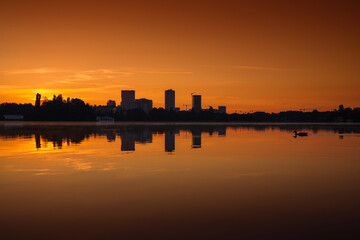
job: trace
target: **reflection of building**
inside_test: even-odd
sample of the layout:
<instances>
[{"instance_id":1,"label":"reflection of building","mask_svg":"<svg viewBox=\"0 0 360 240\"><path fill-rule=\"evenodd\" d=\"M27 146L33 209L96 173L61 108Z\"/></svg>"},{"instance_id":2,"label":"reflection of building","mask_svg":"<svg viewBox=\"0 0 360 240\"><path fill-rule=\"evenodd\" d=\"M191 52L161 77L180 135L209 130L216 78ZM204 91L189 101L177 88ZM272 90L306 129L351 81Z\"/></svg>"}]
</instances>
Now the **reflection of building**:
<instances>
[{"instance_id":1,"label":"reflection of building","mask_svg":"<svg viewBox=\"0 0 360 240\"><path fill-rule=\"evenodd\" d=\"M175 91L171 89L169 89L165 91L165 110L175 110Z\"/></svg>"},{"instance_id":2,"label":"reflection of building","mask_svg":"<svg viewBox=\"0 0 360 240\"><path fill-rule=\"evenodd\" d=\"M168 152L173 152L175 149L175 132L173 131L166 131L165 134L165 151Z\"/></svg>"},{"instance_id":3,"label":"reflection of building","mask_svg":"<svg viewBox=\"0 0 360 240\"><path fill-rule=\"evenodd\" d=\"M108 100L107 105L107 107L115 108L116 106L116 102L113 100Z\"/></svg>"},{"instance_id":4,"label":"reflection of building","mask_svg":"<svg viewBox=\"0 0 360 240\"><path fill-rule=\"evenodd\" d=\"M219 106L218 109L218 113L226 113L226 106Z\"/></svg>"},{"instance_id":5,"label":"reflection of building","mask_svg":"<svg viewBox=\"0 0 360 240\"><path fill-rule=\"evenodd\" d=\"M147 99L143 98L139 99L136 99L135 102L135 106L138 108L143 110L144 112L149 113L152 109L152 104L153 106L152 100Z\"/></svg>"},{"instance_id":6,"label":"reflection of building","mask_svg":"<svg viewBox=\"0 0 360 240\"><path fill-rule=\"evenodd\" d=\"M135 91L133 90L122 90L121 93L122 102L121 103L121 107L125 109L125 110L132 109L136 107L135 104Z\"/></svg>"},{"instance_id":7,"label":"reflection of building","mask_svg":"<svg viewBox=\"0 0 360 240\"><path fill-rule=\"evenodd\" d=\"M201 148L201 131L199 130L196 130L192 131L192 148Z\"/></svg>"},{"instance_id":8,"label":"reflection of building","mask_svg":"<svg viewBox=\"0 0 360 240\"><path fill-rule=\"evenodd\" d=\"M226 128L224 127L225 128L220 128L218 131L218 135L221 136L226 136Z\"/></svg>"},{"instance_id":9,"label":"reflection of building","mask_svg":"<svg viewBox=\"0 0 360 240\"><path fill-rule=\"evenodd\" d=\"M135 141L136 135L133 133L129 132L126 132L122 133L120 137L121 137L121 151L135 151Z\"/></svg>"},{"instance_id":10,"label":"reflection of building","mask_svg":"<svg viewBox=\"0 0 360 240\"><path fill-rule=\"evenodd\" d=\"M152 141L152 133L149 129L145 129L140 132L137 132L136 135L135 141L138 143L151 143Z\"/></svg>"},{"instance_id":11,"label":"reflection of building","mask_svg":"<svg viewBox=\"0 0 360 240\"><path fill-rule=\"evenodd\" d=\"M192 106L193 110L197 112L201 111L202 107L201 106L201 95L192 95Z\"/></svg>"},{"instance_id":12,"label":"reflection of building","mask_svg":"<svg viewBox=\"0 0 360 240\"><path fill-rule=\"evenodd\" d=\"M152 131L149 131L149 129L143 129L140 131L125 130L118 133L121 139L121 151L135 151L135 143L151 143L152 141Z\"/></svg>"},{"instance_id":13,"label":"reflection of building","mask_svg":"<svg viewBox=\"0 0 360 240\"><path fill-rule=\"evenodd\" d=\"M107 137L107 141L110 142L114 142L116 139L116 132L114 131L109 131L109 133L108 131L106 135Z\"/></svg>"}]
</instances>

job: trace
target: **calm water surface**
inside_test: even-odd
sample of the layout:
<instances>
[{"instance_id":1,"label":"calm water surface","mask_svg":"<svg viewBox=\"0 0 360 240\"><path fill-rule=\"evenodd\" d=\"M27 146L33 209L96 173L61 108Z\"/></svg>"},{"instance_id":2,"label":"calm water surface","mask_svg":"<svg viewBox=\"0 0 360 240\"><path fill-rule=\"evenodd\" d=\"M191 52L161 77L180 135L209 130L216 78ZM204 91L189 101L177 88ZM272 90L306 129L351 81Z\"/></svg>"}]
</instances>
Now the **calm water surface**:
<instances>
[{"instance_id":1,"label":"calm water surface","mask_svg":"<svg viewBox=\"0 0 360 240\"><path fill-rule=\"evenodd\" d=\"M360 239L360 126L356 125L193 125L128 124L106 125L67 123L63 124L29 123L0 123L0 239ZM291 132L296 129L309 132L309 137L293 137Z\"/></svg>"}]
</instances>

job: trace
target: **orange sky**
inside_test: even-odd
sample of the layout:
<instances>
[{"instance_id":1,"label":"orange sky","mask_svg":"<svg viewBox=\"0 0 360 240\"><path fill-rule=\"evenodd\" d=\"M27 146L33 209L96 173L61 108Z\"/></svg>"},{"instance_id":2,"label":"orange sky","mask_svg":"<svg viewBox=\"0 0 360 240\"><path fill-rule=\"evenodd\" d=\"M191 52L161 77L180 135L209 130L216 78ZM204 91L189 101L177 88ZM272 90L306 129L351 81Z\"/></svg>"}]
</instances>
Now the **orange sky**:
<instances>
[{"instance_id":1,"label":"orange sky","mask_svg":"<svg viewBox=\"0 0 360 240\"><path fill-rule=\"evenodd\" d=\"M176 106L183 108L183 104L191 104L190 94L194 92L203 95L203 107L226 105L229 111L274 111L308 109L331 110L341 104L353 107L360 105L360 3L356 1L239 1L186 1L154 1L64 0L60 1L26 0L0 0L0 102L34 102L36 91L47 97L61 93L66 97L78 97L92 104L105 104L108 99L115 99L119 105L121 89L135 89L137 98L145 97L153 100L155 107L164 106L164 90L170 88L176 89Z\"/></svg>"}]
</instances>

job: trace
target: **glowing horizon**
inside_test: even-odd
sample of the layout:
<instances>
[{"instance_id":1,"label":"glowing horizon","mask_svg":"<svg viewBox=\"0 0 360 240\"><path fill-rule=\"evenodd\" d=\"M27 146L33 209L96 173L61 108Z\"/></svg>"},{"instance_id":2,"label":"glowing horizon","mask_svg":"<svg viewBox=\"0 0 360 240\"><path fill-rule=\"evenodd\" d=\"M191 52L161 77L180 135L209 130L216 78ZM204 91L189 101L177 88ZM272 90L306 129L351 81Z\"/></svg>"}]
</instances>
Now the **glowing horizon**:
<instances>
[{"instance_id":1,"label":"glowing horizon","mask_svg":"<svg viewBox=\"0 0 360 240\"><path fill-rule=\"evenodd\" d=\"M332 110L342 104L347 107L360 107L360 44L360 31L358 27L359 3L351 1L334 2L320 1L309 3L302 1L229 1L174 1L167 3L156 1L122 2L107 0L101 2L80 0L55 2L42 0L27 1L5 0L0 4L0 33L2 37L0 45L0 102L34 103L36 92L51 99L53 95L63 94L64 97L79 98L92 105L105 105L110 98L120 104L121 90L132 89L136 91L136 98L147 98L153 100L154 107L164 107L164 90L172 88L176 93L176 106L185 109L185 105L191 105L191 92L202 95L202 108L226 106L228 112L243 112L256 111L277 112L285 110Z\"/></svg>"}]
</instances>

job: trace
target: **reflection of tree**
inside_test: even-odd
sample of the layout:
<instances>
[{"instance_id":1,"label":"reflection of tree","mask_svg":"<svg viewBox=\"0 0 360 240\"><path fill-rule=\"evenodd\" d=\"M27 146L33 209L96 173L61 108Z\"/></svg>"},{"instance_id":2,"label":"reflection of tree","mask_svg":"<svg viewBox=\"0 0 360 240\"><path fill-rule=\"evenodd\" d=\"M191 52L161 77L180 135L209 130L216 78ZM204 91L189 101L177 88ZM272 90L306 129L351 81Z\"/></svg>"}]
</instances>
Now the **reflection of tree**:
<instances>
[{"instance_id":1,"label":"reflection of tree","mask_svg":"<svg viewBox=\"0 0 360 240\"><path fill-rule=\"evenodd\" d=\"M38 133L36 133L35 136L36 148L38 148L36 149L41 148L41 141L40 134Z\"/></svg>"},{"instance_id":2,"label":"reflection of tree","mask_svg":"<svg viewBox=\"0 0 360 240\"><path fill-rule=\"evenodd\" d=\"M64 142L68 145L73 144L80 144L83 140L87 138L95 132L90 128L79 126L75 127L67 126L28 126L26 125L20 128L16 127L7 128L7 127L0 128L0 136L4 136L7 138L16 138L23 137L28 138L35 137L35 142L36 148L41 148L41 140L48 142L52 142L54 147L62 148Z\"/></svg>"}]
</instances>

